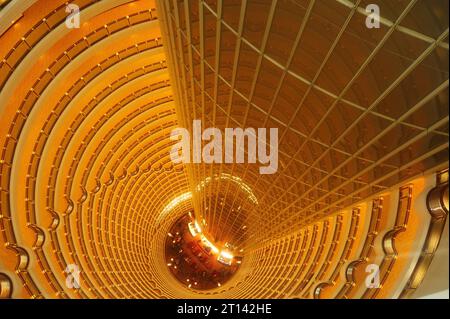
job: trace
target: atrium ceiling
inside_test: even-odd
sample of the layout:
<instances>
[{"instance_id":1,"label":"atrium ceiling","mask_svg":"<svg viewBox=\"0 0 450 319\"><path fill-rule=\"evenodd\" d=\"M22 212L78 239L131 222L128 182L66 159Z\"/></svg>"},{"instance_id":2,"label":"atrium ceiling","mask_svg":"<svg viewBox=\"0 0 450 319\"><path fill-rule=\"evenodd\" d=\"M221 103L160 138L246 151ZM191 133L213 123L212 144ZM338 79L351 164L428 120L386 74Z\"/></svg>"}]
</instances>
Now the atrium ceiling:
<instances>
[{"instance_id":1,"label":"atrium ceiling","mask_svg":"<svg viewBox=\"0 0 450 319\"><path fill-rule=\"evenodd\" d=\"M437 283L432 271L446 260L448 278L448 87L449 83L448 0L183 0L73 0L80 10L80 28L68 28L67 0L0 1L0 298L411 298L449 288ZM273 174L260 174L259 163L172 163L170 155L174 142L170 137L173 129L183 126L193 133L193 120L202 120L202 128L277 128L279 140L278 170ZM201 291L180 282L167 266L166 238L178 220L188 213L212 245L231 251L242 263L227 283ZM366 7L373 2L380 7L380 28L368 28ZM373 264L380 269L380 285L375 288L366 286L366 268ZM80 271L79 288L68 287L66 278L73 269Z\"/></svg>"}]
</instances>

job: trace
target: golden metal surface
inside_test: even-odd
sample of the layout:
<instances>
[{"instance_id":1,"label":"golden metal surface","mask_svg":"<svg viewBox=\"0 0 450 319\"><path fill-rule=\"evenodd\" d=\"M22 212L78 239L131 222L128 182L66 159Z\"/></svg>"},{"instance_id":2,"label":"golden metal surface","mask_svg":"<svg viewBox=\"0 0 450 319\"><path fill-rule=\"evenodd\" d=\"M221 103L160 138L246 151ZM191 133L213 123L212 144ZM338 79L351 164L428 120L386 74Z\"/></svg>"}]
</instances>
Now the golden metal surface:
<instances>
[{"instance_id":1,"label":"golden metal surface","mask_svg":"<svg viewBox=\"0 0 450 319\"><path fill-rule=\"evenodd\" d=\"M82 13L79 28L67 28L66 0L28 1L22 9L0 3L0 19L9 23L0 27L0 298L395 298L410 279L400 297L409 297L423 279L441 237L448 209L448 1L378 1L381 8L380 29L366 29L366 1L328 0L268 1L250 0L156 0L73 0ZM260 175L259 165L244 163L172 163L170 153L174 142L169 138L173 129L184 126L192 134L195 119L200 119L204 128L279 128L279 160L276 174ZM244 256L241 267L229 281L215 289L193 292L170 275L164 256L164 240L175 221L191 210L213 243L226 244ZM381 288L366 288L365 265L374 264L380 267ZM68 285L73 269L80 271L79 288ZM413 254L423 247L421 258L415 259Z\"/></svg>"}]
</instances>

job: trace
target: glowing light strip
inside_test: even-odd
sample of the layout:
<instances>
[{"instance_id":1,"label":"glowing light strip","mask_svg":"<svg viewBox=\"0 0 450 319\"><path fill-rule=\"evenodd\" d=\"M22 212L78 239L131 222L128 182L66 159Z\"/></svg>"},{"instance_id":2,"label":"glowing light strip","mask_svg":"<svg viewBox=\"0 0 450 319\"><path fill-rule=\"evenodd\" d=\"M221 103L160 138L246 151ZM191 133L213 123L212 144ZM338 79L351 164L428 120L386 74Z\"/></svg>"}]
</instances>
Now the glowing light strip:
<instances>
[{"instance_id":1,"label":"glowing light strip","mask_svg":"<svg viewBox=\"0 0 450 319\"><path fill-rule=\"evenodd\" d=\"M219 249L215 246L202 234L199 236L201 236L201 240L205 246L206 246L210 247L214 254L215 253L219 253Z\"/></svg>"},{"instance_id":2,"label":"glowing light strip","mask_svg":"<svg viewBox=\"0 0 450 319\"><path fill-rule=\"evenodd\" d=\"M250 186L243 182L241 178L225 173L221 173L220 177L215 175L214 180L228 180L233 182L239 185L239 186L244 192L248 194L248 196L249 200L255 204L258 204L258 201ZM203 188L210 182L212 178L211 177L207 177L197 185L196 189L199 191Z\"/></svg>"},{"instance_id":3,"label":"glowing light strip","mask_svg":"<svg viewBox=\"0 0 450 319\"><path fill-rule=\"evenodd\" d=\"M222 250L219 255L217 259L220 263L230 266L232 264L232 260L234 257L231 253L225 250Z\"/></svg>"},{"instance_id":4,"label":"glowing light strip","mask_svg":"<svg viewBox=\"0 0 450 319\"><path fill-rule=\"evenodd\" d=\"M185 193L184 193L175 198L168 203L161 212L158 218L158 222L159 222L167 216L169 212L173 210L176 206L185 201L192 199L192 192L187 192Z\"/></svg>"},{"instance_id":5,"label":"glowing light strip","mask_svg":"<svg viewBox=\"0 0 450 319\"><path fill-rule=\"evenodd\" d=\"M201 233L201 229L197 222L198 221L196 221L188 223L188 227L191 234L194 238L197 234Z\"/></svg>"}]
</instances>

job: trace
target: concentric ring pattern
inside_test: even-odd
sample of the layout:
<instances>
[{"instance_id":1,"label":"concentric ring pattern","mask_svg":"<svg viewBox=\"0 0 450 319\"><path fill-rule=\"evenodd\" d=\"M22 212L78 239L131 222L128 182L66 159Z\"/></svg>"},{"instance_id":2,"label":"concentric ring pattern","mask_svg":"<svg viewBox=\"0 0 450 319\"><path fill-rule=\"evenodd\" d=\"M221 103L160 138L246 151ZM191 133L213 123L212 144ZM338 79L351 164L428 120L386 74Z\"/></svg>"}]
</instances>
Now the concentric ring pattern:
<instances>
[{"instance_id":1,"label":"concentric ring pattern","mask_svg":"<svg viewBox=\"0 0 450 319\"><path fill-rule=\"evenodd\" d=\"M448 1L435 0L372 1L382 8L381 28L368 30L365 24L367 1L329 0L268 1L248 0L159 0L73 0L80 9L80 28L67 27L67 2L63 0L0 1L0 298L382 298L413 297L427 277L448 218ZM256 164L174 164L170 158L172 129L182 126L192 131L192 120L201 119L204 127L279 128L279 167L274 175L260 175ZM244 256L240 269L225 285L199 292L180 284L167 269L164 253L165 236L175 221L191 211L216 243L225 243ZM366 285L367 265L377 266L381 283L375 288ZM73 269L80 271L79 288L67 283Z\"/></svg>"},{"instance_id":2,"label":"concentric ring pattern","mask_svg":"<svg viewBox=\"0 0 450 319\"><path fill-rule=\"evenodd\" d=\"M82 12L81 29L68 29L64 23L67 15L65 1L40 1L29 7L21 19L14 23L2 38L2 79L1 83L2 117L2 228L8 250L2 250L2 260L10 270L20 261L17 272L24 285L13 285L18 296L48 297L161 297L156 280L151 274L151 251L155 251L154 232L165 225L155 225L155 214L174 193L188 189L183 167L173 166L169 158L170 141L168 137L176 121L165 56L162 45L157 12L152 1L76 1ZM69 264L77 265L82 271L83 289L68 292L60 278Z\"/></svg>"}]
</instances>

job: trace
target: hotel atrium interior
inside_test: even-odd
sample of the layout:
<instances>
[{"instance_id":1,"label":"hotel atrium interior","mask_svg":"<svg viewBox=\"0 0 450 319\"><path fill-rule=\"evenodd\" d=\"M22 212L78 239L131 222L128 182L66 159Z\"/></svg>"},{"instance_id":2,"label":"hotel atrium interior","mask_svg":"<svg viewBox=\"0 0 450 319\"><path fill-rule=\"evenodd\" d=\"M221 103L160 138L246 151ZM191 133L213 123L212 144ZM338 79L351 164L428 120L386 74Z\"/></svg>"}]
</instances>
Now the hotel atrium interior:
<instances>
[{"instance_id":1,"label":"hotel atrium interior","mask_svg":"<svg viewBox=\"0 0 450 319\"><path fill-rule=\"evenodd\" d=\"M449 0L0 0L0 298L13 299L172 299L210 298L219 299L385 299L448 298L449 272L448 240L449 80ZM201 120L202 128L278 128L278 169L272 174L261 174L258 162L175 163L171 158L175 141L170 137L174 129L183 128L192 133L195 120Z\"/></svg>"}]
</instances>

